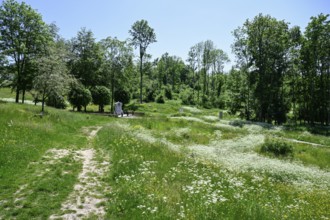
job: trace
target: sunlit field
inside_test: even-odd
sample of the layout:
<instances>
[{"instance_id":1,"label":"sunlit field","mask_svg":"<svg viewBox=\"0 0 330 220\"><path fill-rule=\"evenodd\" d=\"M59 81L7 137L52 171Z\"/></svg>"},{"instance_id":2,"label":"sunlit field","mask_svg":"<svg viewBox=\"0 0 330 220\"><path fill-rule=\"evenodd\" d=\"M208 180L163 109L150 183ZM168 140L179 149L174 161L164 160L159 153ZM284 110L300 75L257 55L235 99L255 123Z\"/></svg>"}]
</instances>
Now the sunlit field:
<instances>
[{"instance_id":1,"label":"sunlit field","mask_svg":"<svg viewBox=\"0 0 330 220\"><path fill-rule=\"evenodd\" d=\"M38 117L39 106L0 103L1 118L0 161L0 219L23 219L44 218L57 219L74 217L92 219L102 218L108 219L330 219L330 198L329 194L330 182L330 136L313 134L308 127L295 129L290 127L248 122L236 119L224 112L224 118L219 121L217 109L204 109L180 105L178 101L171 101L165 104L143 104L138 109L146 114L142 117L117 118L76 113L48 108L44 117ZM271 143L291 149L290 153L277 155L274 150L261 151Z\"/></svg>"}]
</instances>

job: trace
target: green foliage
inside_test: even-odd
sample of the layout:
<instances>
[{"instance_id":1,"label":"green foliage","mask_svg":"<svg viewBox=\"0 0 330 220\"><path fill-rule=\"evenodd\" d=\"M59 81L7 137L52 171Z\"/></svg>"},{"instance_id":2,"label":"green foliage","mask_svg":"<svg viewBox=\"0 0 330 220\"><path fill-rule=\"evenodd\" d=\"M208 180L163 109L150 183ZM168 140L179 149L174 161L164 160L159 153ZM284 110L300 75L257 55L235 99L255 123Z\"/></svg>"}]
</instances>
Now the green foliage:
<instances>
[{"instance_id":1,"label":"green foliage","mask_svg":"<svg viewBox=\"0 0 330 220\"><path fill-rule=\"evenodd\" d=\"M159 103L164 104L165 102L164 98L162 94L158 94L160 95L157 95L156 100L155 99L156 103Z\"/></svg>"},{"instance_id":2,"label":"green foliage","mask_svg":"<svg viewBox=\"0 0 330 220\"><path fill-rule=\"evenodd\" d=\"M93 88L92 87L91 91L93 102L94 104L99 105L99 112L104 112L104 106L110 103L110 95L111 97L110 91L107 87L103 86L97 86Z\"/></svg>"},{"instance_id":3,"label":"green foliage","mask_svg":"<svg viewBox=\"0 0 330 220\"><path fill-rule=\"evenodd\" d=\"M15 62L14 69L16 74L13 86L16 90L16 102L18 102L20 92L23 91L23 95L29 88L27 87L31 86L34 72L30 69L33 58L39 55L45 54L45 46L51 41L51 37L48 26L44 23L40 14L24 2L20 3L14 0L7 0L2 2L0 9L0 50L2 55L9 56Z\"/></svg>"},{"instance_id":4,"label":"green foliage","mask_svg":"<svg viewBox=\"0 0 330 220\"><path fill-rule=\"evenodd\" d=\"M139 107L135 101L133 101L133 102L127 105L126 104L126 108L127 110L135 112L137 110L138 110Z\"/></svg>"},{"instance_id":5,"label":"green foliage","mask_svg":"<svg viewBox=\"0 0 330 220\"><path fill-rule=\"evenodd\" d=\"M65 99L63 96L55 92L51 92L53 93L50 93L46 101L46 105L49 106L50 106L61 109L65 109L67 106Z\"/></svg>"},{"instance_id":6,"label":"green foliage","mask_svg":"<svg viewBox=\"0 0 330 220\"><path fill-rule=\"evenodd\" d=\"M298 98L294 101L298 101L299 107L299 118L309 122L311 124L318 122L324 125L330 125L330 111L329 113L330 105L330 83L329 70L323 67L329 65L330 61L329 54L329 50L324 48L330 48L329 31L330 33L330 24L329 15L320 14L316 17L312 17L306 28L304 39L302 40L300 53L301 65L299 66L301 71L301 78L296 77L295 81L298 81L295 86L298 87L298 91L296 91Z\"/></svg>"},{"instance_id":7,"label":"green foliage","mask_svg":"<svg viewBox=\"0 0 330 220\"><path fill-rule=\"evenodd\" d=\"M156 34L154 33L154 29L149 26L147 21L142 19L143 20L137 21L132 25L131 31L130 29L129 32L132 37L132 44L136 47L134 48L139 48L140 56L140 103L142 103L143 97L142 93L143 85L143 58L146 52L147 47L152 43L156 42Z\"/></svg>"},{"instance_id":8,"label":"green foliage","mask_svg":"<svg viewBox=\"0 0 330 220\"><path fill-rule=\"evenodd\" d=\"M244 24L243 28L236 31L236 41L234 45L236 54L243 60L247 60L241 64L243 71L252 66L256 69L249 74L247 80L247 85L248 91L244 93L249 96L249 90L253 85L253 95L256 100L256 105L254 107L258 121L266 122L271 122L274 120L280 124L284 123L285 119L284 115L288 112L289 108L285 99L286 95L286 90L283 89L284 83L284 76L288 62L286 55L290 49L289 39L288 24L283 21L279 21L268 15L267 16L260 14L251 21L247 20ZM248 97L244 97L249 103ZM263 53L259 53L262 49Z\"/></svg>"},{"instance_id":9,"label":"green foliage","mask_svg":"<svg viewBox=\"0 0 330 220\"><path fill-rule=\"evenodd\" d=\"M154 102L156 97L158 93L158 90L154 84L150 84L152 85L147 86L146 91L146 96L144 97L144 101L147 102Z\"/></svg>"},{"instance_id":10,"label":"green foliage","mask_svg":"<svg viewBox=\"0 0 330 220\"><path fill-rule=\"evenodd\" d=\"M210 97L206 95L202 95L201 100L199 103L199 105L203 107L203 108L207 108L208 109L212 108L212 105L209 99L210 99Z\"/></svg>"},{"instance_id":11,"label":"green foliage","mask_svg":"<svg viewBox=\"0 0 330 220\"><path fill-rule=\"evenodd\" d=\"M172 98L172 91L170 87L166 86L165 88L164 86L164 95L167 99L172 100L173 96Z\"/></svg>"},{"instance_id":12,"label":"green foliage","mask_svg":"<svg viewBox=\"0 0 330 220\"><path fill-rule=\"evenodd\" d=\"M225 94L223 95L219 96L221 97L211 96L210 100L211 106L217 108L221 109L225 109L226 107L226 99L225 101L226 96Z\"/></svg>"},{"instance_id":13,"label":"green foliage","mask_svg":"<svg viewBox=\"0 0 330 220\"><path fill-rule=\"evenodd\" d=\"M286 142L272 141L268 141L262 145L260 151L263 153L269 153L274 155L275 156L293 156L293 147L287 143Z\"/></svg>"},{"instance_id":14,"label":"green foliage","mask_svg":"<svg viewBox=\"0 0 330 220\"><path fill-rule=\"evenodd\" d=\"M64 108L65 104L63 94L66 94L70 83L72 79L68 74L67 67L65 61L67 53L65 46L63 41L58 41L53 44L48 46L48 54L37 59L36 60L37 71L38 75L34 78L33 82L33 86L35 90L39 93L40 99L42 103L42 111L44 111L44 104L47 99L49 104L55 107ZM36 96L38 97L38 93Z\"/></svg>"},{"instance_id":15,"label":"green foliage","mask_svg":"<svg viewBox=\"0 0 330 220\"><path fill-rule=\"evenodd\" d=\"M102 51L100 45L96 42L92 31L85 29L87 28L82 28L77 34L77 36L71 40L70 45L72 54L68 63L71 74L77 78L84 86L89 88L98 85L102 84L99 77L102 61Z\"/></svg>"},{"instance_id":16,"label":"green foliage","mask_svg":"<svg viewBox=\"0 0 330 220\"><path fill-rule=\"evenodd\" d=\"M182 102L183 105L193 105L195 104L195 100L194 95L192 89L188 88L184 89L184 90L180 92L180 98Z\"/></svg>"},{"instance_id":17,"label":"green foliage","mask_svg":"<svg viewBox=\"0 0 330 220\"><path fill-rule=\"evenodd\" d=\"M115 91L114 96L115 101L119 101L123 103L124 105L129 103L130 101L130 95L128 91L124 89L119 89Z\"/></svg>"},{"instance_id":18,"label":"green foliage","mask_svg":"<svg viewBox=\"0 0 330 220\"><path fill-rule=\"evenodd\" d=\"M86 112L86 106L92 101L92 97L91 92L82 85L77 83L73 83L71 86L71 87L68 94L68 100L71 104L73 107L78 109L78 111L81 111L82 107L84 107Z\"/></svg>"}]
</instances>

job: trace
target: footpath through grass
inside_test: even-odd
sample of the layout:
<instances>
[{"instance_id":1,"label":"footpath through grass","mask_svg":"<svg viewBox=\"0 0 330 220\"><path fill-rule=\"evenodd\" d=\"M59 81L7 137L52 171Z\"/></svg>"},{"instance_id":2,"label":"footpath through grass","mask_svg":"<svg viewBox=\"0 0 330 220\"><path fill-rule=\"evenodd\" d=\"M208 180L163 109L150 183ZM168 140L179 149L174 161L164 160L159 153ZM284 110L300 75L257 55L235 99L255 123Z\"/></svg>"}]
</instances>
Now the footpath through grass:
<instances>
[{"instance_id":1,"label":"footpath through grass","mask_svg":"<svg viewBox=\"0 0 330 220\"><path fill-rule=\"evenodd\" d=\"M61 154L61 149L70 152L86 147L87 141L86 137L82 132L82 127L95 125L104 124L108 118L85 115L86 114L75 114L65 111L61 111L48 108L44 117L39 118L40 107L28 105L20 105L8 103L0 103L0 165L0 219L11 219L15 218L20 219L45 219L52 214L58 211L61 207L61 203L65 200L72 190L77 180L77 176L82 168L81 162L74 160L73 153L65 154Z\"/></svg>"}]
</instances>

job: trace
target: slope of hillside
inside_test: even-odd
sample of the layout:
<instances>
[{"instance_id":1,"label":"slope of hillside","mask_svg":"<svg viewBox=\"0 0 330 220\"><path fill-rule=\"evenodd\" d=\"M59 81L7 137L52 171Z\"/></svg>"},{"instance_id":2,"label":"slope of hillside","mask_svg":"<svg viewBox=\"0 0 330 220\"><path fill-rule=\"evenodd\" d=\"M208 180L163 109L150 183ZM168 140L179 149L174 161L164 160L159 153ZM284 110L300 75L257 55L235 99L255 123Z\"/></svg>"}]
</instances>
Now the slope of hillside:
<instances>
[{"instance_id":1,"label":"slope of hillside","mask_svg":"<svg viewBox=\"0 0 330 220\"><path fill-rule=\"evenodd\" d=\"M39 116L40 106L0 103L0 219L70 219L75 218L86 219L325 219L330 218L330 195L330 141L328 136L315 135L307 131L295 130L264 124L240 121L225 113L222 120L218 119L218 109L208 110L185 106L181 106L179 102L172 101L166 104L143 104L139 110L146 113L145 117L125 118L115 118L76 113L48 108L44 117ZM275 141L285 143L293 147L292 155L279 157L275 155L260 153L260 145ZM295 142L293 137L306 142Z\"/></svg>"}]
</instances>

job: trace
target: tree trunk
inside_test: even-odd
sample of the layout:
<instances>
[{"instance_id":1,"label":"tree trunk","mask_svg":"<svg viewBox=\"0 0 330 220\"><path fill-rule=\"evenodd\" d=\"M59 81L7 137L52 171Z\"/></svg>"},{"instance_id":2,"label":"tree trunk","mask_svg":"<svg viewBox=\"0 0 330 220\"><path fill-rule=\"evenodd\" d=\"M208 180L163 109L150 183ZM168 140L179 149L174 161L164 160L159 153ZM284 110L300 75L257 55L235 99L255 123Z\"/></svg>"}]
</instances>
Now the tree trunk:
<instances>
[{"instance_id":1,"label":"tree trunk","mask_svg":"<svg viewBox=\"0 0 330 220\"><path fill-rule=\"evenodd\" d=\"M20 67L19 63L18 62L20 61L18 61L16 62L17 72L18 75L17 76L16 93L16 97L15 102L18 103L19 103L19 98L21 78Z\"/></svg>"},{"instance_id":2,"label":"tree trunk","mask_svg":"<svg viewBox=\"0 0 330 220\"><path fill-rule=\"evenodd\" d=\"M204 66L204 74L203 87L203 94L205 97L206 93L206 69Z\"/></svg>"},{"instance_id":3,"label":"tree trunk","mask_svg":"<svg viewBox=\"0 0 330 220\"><path fill-rule=\"evenodd\" d=\"M193 80L192 89L193 91L192 90L193 94L193 100L195 100L195 72L193 69Z\"/></svg>"},{"instance_id":4,"label":"tree trunk","mask_svg":"<svg viewBox=\"0 0 330 220\"><path fill-rule=\"evenodd\" d=\"M15 102L18 103L19 101L19 87L17 84L16 93L16 97Z\"/></svg>"},{"instance_id":5,"label":"tree trunk","mask_svg":"<svg viewBox=\"0 0 330 220\"><path fill-rule=\"evenodd\" d=\"M44 113L44 109L45 97L45 92L43 92L42 99L42 113Z\"/></svg>"},{"instance_id":6,"label":"tree trunk","mask_svg":"<svg viewBox=\"0 0 330 220\"><path fill-rule=\"evenodd\" d=\"M110 108L110 112L113 113L114 111L114 86L115 88L114 83L114 74L113 72L111 79L111 97L110 106L111 104Z\"/></svg>"},{"instance_id":7,"label":"tree trunk","mask_svg":"<svg viewBox=\"0 0 330 220\"><path fill-rule=\"evenodd\" d=\"M24 105L25 97L25 93L26 89L24 88L23 87L22 98L22 102Z\"/></svg>"},{"instance_id":8,"label":"tree trunk","mask_svg":"<svg viewBox=\"0 0 330 220\"><path fill-rule=\"evenodd\" d=\"M142 69L143 62L142 64L143 59L143 55L140 55L140 102L142 105L142 94L143 80L143 67Z\"/></svg>"}]
</instances>

